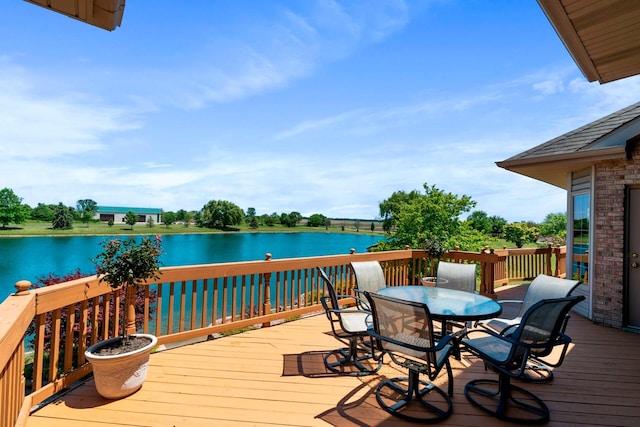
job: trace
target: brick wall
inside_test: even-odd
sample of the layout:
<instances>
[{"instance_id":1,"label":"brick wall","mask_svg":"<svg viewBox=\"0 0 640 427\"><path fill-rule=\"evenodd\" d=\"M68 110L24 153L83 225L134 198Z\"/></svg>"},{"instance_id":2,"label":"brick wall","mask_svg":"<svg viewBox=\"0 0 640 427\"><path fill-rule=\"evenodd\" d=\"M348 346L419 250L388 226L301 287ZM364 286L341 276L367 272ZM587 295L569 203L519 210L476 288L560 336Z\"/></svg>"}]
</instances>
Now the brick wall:
<instances>
[{"instance_id":1,"label":"brick wall","mask_svg":"<svg viewBox=\"0 0 640 427\"><path fill-rule=\"evenodd\" d=\"M636 150L633 154L633 160L614 160L601 162L595 166L594 211L592 218L594 225L593 256L594 270L590 282L593 287L593 321L617 328L623 327L623 315L624 231L624 194L626 186L640 183L640 150Z\"/></svg>"}]
</instances>

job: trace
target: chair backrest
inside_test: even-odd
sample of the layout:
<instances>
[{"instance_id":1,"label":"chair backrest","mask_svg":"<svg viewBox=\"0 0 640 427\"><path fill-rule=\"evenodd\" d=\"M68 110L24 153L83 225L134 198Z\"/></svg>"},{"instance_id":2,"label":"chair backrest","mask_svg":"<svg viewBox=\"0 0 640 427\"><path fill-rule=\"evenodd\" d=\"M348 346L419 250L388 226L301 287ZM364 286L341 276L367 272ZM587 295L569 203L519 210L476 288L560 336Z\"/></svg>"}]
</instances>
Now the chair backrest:
<instances>
[{"instance_id":1,"label":"chair backrest","mask_svg":"<svg viewBox=\"0 0 640 427\"><path fill-rule=\"evenodd\" d=\"M367 291L374 293L383 288L386 287L386 279L382 267L378 261L362 261L358 262L350 262L351 268L354 273L356 286L358 290L362 292Z\"/></svg>"},{"instance_id":2,"label":"chair backrest","mask_svg":"<svg viewBox=\"0 0 640 427\"><path fill-rule=\"evenodd\" d=\"M460 290L468 292L475 292L476 288L476 263L471 263L469 264L440 261L437 268L437 273L436 286L451 289Z\"/></svg>"},{"instance_id":3,"label":"chair backrest","mask_svg":"<svg viewBox=\"0 0 640 427\"><path fill-rule=\"evenodd\" d=\"M339 305L336 291L334 286L332 282L329 278L326 273L319 265L316 269L320 278L321 278L325 285L325 287L329 295L329 299L331 303L331 308L335 309L339 309ZM325 304L325 299L322 299L323 306L326 311L330 308ZM327 313L328 317L329 315L328 311Z\"/></svg>"},{"instance_id":4,"label":"chair backrest","mask_svg":"<svg viewBox=\"0 0 640 427\"><path fill-rule=\"evenodd\" d=\"M563 298L569 296L574 289L578 286L579 280L572 280L554 277L543 274L540 274L531 282L526 292L517 317L521 317L526 313L529 308L539 301L545 299Z\"/></svg>"},{"instance_id":5,"label":"chair backrest","mask_svg":"<svg viewBox=\"0 0 640 427\"><path fill-rule=\"evenodd\" d=\"M558 344L558 338L562 332L566 317L573 306L586 298L582 295L568 296L562 298L546 299L541 300L532 305L525 313L522 317L521 323L508 338L519 342L529 347L532 355L545 355L550 354L554 346ZM518 354L514 354L517 363ZM524 351L522 347L519 348Z\"/></svg>"},{"instance_id":6,"label":"chair backrest","mask_svg":"<svg viewBox=\"0 0 640 427\"><path fill-rule=\"evenodd\" d=\"M436 354L426 351L431 347L435 346L432 319L427 305L423 303L413 302L373 293L365 292L366 297L371 307L373 326L373 330L379 337L379 344L382 350L400 353L424 360L433 364L436 362Z\"/></svg>"}]
</instances>

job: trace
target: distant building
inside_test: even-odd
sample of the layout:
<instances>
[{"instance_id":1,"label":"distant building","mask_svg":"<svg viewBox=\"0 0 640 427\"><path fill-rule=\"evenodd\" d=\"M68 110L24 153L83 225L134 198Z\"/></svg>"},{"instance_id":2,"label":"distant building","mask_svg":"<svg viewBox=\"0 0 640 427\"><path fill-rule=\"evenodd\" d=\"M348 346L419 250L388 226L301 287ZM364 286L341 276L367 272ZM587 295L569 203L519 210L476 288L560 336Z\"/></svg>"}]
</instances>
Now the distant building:
<instances>
[{"instance_id":1,"label":"distant building","mask_svg":"<svg viewBox=\"0 0 640 427\"><path fill-rule=\"evenodd\" d=\"M162 209L158 208L146 208L124 207L98 206L97 214L92 218L97 219L102 222L107 222L112 219L114 224L125 223L125 217L128 212L134 212L138 217L137 223L146 223L151 217L155 223L160 223L161 219Z\"/></svg>"}]
</instances>

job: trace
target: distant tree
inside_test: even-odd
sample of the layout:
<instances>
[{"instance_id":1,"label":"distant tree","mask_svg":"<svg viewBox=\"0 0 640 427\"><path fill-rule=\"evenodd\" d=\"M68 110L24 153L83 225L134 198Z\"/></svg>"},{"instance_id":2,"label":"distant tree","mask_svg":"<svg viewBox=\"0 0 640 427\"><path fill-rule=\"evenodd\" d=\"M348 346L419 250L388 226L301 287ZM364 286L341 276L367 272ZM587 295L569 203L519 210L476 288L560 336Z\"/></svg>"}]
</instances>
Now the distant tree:
<instances>
[{"instance_id":1,"label":"distant tree","mask_svg":"<svg viewBox=\"0 0 640 427\"><path fill-rule=\"evenodd\" d=\"M186 210L182 209L179 210L175 212L175 221L184 221L186 216L188 212Z\"/></svg>"},{"instance_id":2,"label":"distant tree","mask_svg":"<svg viewBox=\"0 0 640 427\"><path fill-rule=\"evenodd\" d=\"M502 236L504 233L504 228L507 223L507 220L499 216L492 216L488 218L490 225L490 230L489 234L496 237Z\"/></svg>"},{"instance_id":3,"label":"distant tree","mask_svg":"<svg viewBox=\"0 0 640 427\"><path fill-rule=\"evenodd\" d=\"M375 229L375 223L372 221L370 225L370 230L373 232Z\"/></svg>"},{"instance_id":4,"label":"distant tree","mask_svg":"<svg viewBox=\"0 0 640 427\"><path fill-rule=\"evenodd\" d=\"M167 227L165 228L169 228L171 224L175 223L177 218L177 215L170 211L166 211L168 212L163 212L161 217L162 223ZM184 219L184 214L183 217Z\"/></svg>"},{"instance_id":5,"label":"distant tree","mask_svg":"<svg viewBox=\"0 0 640 427\"><path fill-rule=\"evenodd\" d=\"M311 227L319 227L324 225L326 217L324 215L320 214L312 214L309 218L307 222L307 225Z\"/></svg>"},{"instance_id":6,"label":"distant tree","mask_svg":"<svg viewBox=\"0 0 640 427\"><path fill-rule=\"evenodd\" d=\"M325 216L324 223L325 229L328 230L328 229L331 225L331 219L330 219L326 217Z\"/></svg>"},{"instance_id":7,"label":"distant tree","mask_svg":"<svg viewBox=\"0 0 640 427\"><path fill-rule=\"evenodd\" d=\"M257 229L259 225L258 220L256 216L256 212L255 208L251 207L249 207L246 212L245 220L247 224L249 224L250 228L255 229Z\"/></svg>"},{"instance_id":8,"label":"distant tree","mask_svg":"<svg viewBox=\"0 0 640 427\"><path fill-rule=\"evenodd\" d=\"M52 222L52 229L62 230L73 229L73 216L69 208L62 203L59 203L55 210Z\"/></svg>"},{"instance_id":9,"label":"distant tree","mask_svg":"<svg viewBox=\"0 0 640 427\"><path fill-rule=\"evenodd\" d=\"M125 223L131 227L132 231L134 226L138 221L138 216L132 211L128 211L125 215L124 220L125 218Z\"/></svg>"},{"instance_id":10,"label":"distant tree","mask_svg":"<svg viewBox=\"0 0 640 427\"><path fill-rule=\"evenodd\" d=\"M31 216L30 214L31 219L40 221L49 222L53 221L54 210L51 206L43 203L39 203L36 207L31 210Z\"/></svg>"},{"instance_id":11,"label":"distant tree","mask_svg":"<svg viewBox=\"0 0 640 427\"><path fill-rule=\"evenodd\" d=\"M153 228L155 224L155 222L152 216L149 216L146 222L146 226L149 228Z\"/></svg>"},{"instance_id":12,"label":"distant tree","mask_svg":"<svg viewBox=\"0 0 640 427\"><path fill-rule=\"evenodd\" d=\"M184 226L188 228L190 224L194 217L193 213L191 212L185 212L182 219Z\"/></svg>"},{"instance_id":13,"label":"distant tree","mask_svg":"<svg viewBox=\"0 0 640 427\"><path fill-rule=\"evenodd\" d=\"M567 217L566 213L550 213L544 219L540 226L540 231L541 235L546 236L556 236L566 234L567 224Z\"/></svg>"},{"instance_id":14,"label":"distant tree","mask_svg":"<svg viewBox=\"0 0 640 427\"><path fill-rule=\"evenodd\" d=\"M263 223L267 226L272 227L276 224L278 223L278 216L275 212L270 215L263 215Z\"/></svg>"},{"instance_id":15,"label":"distant tree","mask_svg":"<svg viewBox=\"0 0 640 427\"><path fill-rule=\"evenodd\" d=\"M360 223L361 223L359 219L355 219L357 220L354 220L354 226L357 232L358 230L359 232L360 227Z\"/></svg>"},{"instance_id":16,"label":"distant tree","mask_svg":"<svg viewBox=\"0 0 640 427\"><path fill-rule=\"evenodd\" d=\"M298 212L294 211L288 214L283 212L280 216L280 222L281 224L291 228L291 227L295 227L298 222L302 219L302 215Z\"/></svg>"},{"instance_id":17,"label":"distant tree","mask_svg":"<svg viewBox=\"0 0 640 427\"><path fill-rule=\"evenodd\" d=\"M504 236L506 240L515 244L518 248L522 248L526 243L530 243L535 242L538 233L538 229L524 222L515 222L507 224L504 228Z\"/></svg>"},{"instance_id":18,"label":"distant tree","mask_svg":"<svg viewBox=\"0 0 640 427\"><path fill-rule=\"evenodd\" d=\"M0 223L4 229L11 223L16 224L21 224L25 222L28 217L27 208L22 203L22 198L18 197L10 188L3 188L0 192Z\"/></svg>"},{"instance_id":19,"label":"distant tree","mask_svg":"<svg viewBox=\"0 0 640 427\"><path fill-rule=\"evenodd\" d=\"M233 225L238 225L242 223L244 216L244 214L241 208L235 204L229 201L221 200L216 201L212 200L207 203L201 210L201 220L200 222L203 227L223 229Z\"/></svg>"},{"instance_id":20,"label":"distant tree","mask_svg":"<svg viewBox=\"0 0 640 427\"><path fill-rule=\"evenodd\" d=\"M107 224L109 227L113 227L114 223L114 220L111 218L110 218L107 223Z\"/></svg>"},{"instance_id":21,"label":"distant tree","mask_svg":"<svg viewBox=\"0 0 640 427\"><path fill-rule=\"evenodd\" d=\"M489 234L491 231L491 224L488 216L486 212L478 210L480 211L473 211L467 218L468 223L469 221L469 226L473 229L478 231L482 233Z\"/></svg>"},{"instance_id":22,"label":"distant tree","mask_svg":"<svg viewBox=\"0 0 640 427\"><path fill-rule=\"evenodd\" d=\"M90 199L83 199L77 201L76 205L76 209L79 214L82 221L86 223L87 229L89 226L89 222L94 216L98 212L98 207L96 202Z\"/></svg>"}]
</instances>

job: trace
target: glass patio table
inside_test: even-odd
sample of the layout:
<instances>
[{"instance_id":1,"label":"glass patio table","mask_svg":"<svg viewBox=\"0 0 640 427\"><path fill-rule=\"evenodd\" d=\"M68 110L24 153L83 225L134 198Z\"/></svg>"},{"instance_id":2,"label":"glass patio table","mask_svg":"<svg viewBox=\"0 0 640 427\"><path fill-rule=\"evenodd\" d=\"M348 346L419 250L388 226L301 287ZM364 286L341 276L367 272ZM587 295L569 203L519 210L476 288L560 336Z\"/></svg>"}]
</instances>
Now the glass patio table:
<instances>
[{"instance_id":1,"label":"glass patio table","mask_svg":"<svg viewBox=\"0 0 640 427\"><path fill-rule=\"evenodd\" d=\"M492 318L498 316L502 310L502 306L492 299L478 294L445 288L411 285L413 286L392 286L381 289L376 293L396 298L417 302L426 303L433 318L442 322L443 331L446 331L446 323L450 321L463 322Z\"/></svg>"}]
</instances>

